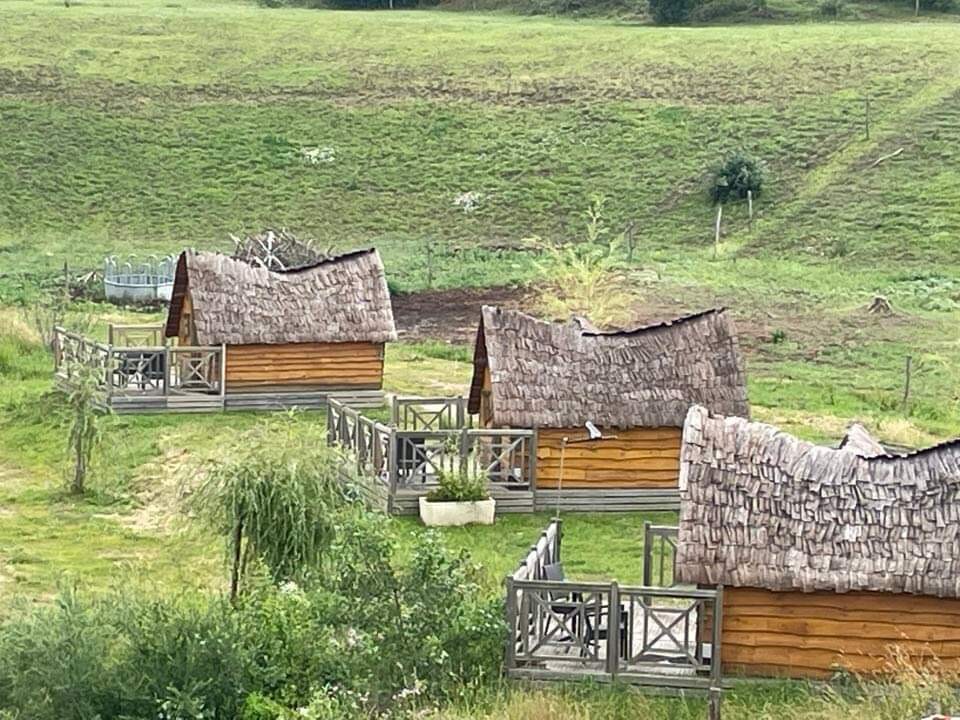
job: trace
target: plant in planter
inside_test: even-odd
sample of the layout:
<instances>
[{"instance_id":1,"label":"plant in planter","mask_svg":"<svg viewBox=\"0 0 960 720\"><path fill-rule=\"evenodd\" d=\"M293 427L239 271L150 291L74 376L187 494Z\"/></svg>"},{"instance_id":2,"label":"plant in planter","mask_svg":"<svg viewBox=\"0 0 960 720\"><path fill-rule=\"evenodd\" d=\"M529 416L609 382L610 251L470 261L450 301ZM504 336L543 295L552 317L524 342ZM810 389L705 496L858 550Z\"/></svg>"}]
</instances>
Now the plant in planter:
<instances>
[{"instance_id":1,"label":"plant in planter","mask_svg":"<svg viewBox=\"0 0 960 720\"><path fill-rule=\"evenodd\" d=\"M481 478L471 477L465 473L442 473L439 477L439 486L418 500L421 520L428 526L458 526L470 524L493 524L495 513L495 500L489 496L485 481Z\"/></svg>"}]
</instances>

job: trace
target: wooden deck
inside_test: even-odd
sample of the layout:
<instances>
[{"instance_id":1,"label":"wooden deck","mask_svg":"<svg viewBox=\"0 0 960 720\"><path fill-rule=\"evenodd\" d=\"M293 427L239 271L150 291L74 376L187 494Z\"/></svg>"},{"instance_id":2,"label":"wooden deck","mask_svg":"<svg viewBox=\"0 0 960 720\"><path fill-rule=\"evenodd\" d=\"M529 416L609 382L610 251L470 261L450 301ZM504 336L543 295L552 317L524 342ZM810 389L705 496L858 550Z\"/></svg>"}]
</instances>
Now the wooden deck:
<instances>
[{"instance_id":1,"label":"wooden deck","mask_svg":"<svg viewBox=\"0 0 960 720\"><path fill-rule=\"evenodd\" d=\"M390 424L376 421L340 398L335 398L327 405L328 442L341 448L351 459L350 475L355 477L374 506L394 514L418 514L419 499L437 486L438 477L445 472L463 472L486 479L490 494L496 500L497 514L561 511L675 511L679 509L678 489L643 488L545 489L537 487L536 430L502 429L474 429L463 398L393 398Z\"/></svg>"},{"instance_id":2,"label":"wooden deck","mask_svg":"<svg viewBox=\"0 0 960 720\"><path fill-rule=\"evenodd\" d=\"M245 390L230 390L226 377L226 346L199 347L157 344L162 340L160 327L152 326L111 326L106 344L56 328L55 334L55 381L61 388L69 388L78 364L96 368L102 377L102 404L117 414L214 412L231 411L274 411L295 408L310 410L325 409L331 398L357 408L381 407L386 400L383 390L343 386L311 391L299 389L263 391Z\"/></svg>"},{"instance_id":3,"label":"wooden deck","mask_svg":"<svg viewBox=\"0 0 960 720\"><path fill-rule=\"evenodd\" d=\"M539 680L621 682L676 692L703 692L711 698L711 716L718 717L722 685L721 660L722 587L711 589L674 586L622 586L617 583L576 582L563 578L562 525L558 519L551 522L517 568L506 580L506 618L508 630L505 665L508 677ZM654 559L650 547L645 553L645 577L652 575L646 568Z\"/></svg>"}]
</instances>

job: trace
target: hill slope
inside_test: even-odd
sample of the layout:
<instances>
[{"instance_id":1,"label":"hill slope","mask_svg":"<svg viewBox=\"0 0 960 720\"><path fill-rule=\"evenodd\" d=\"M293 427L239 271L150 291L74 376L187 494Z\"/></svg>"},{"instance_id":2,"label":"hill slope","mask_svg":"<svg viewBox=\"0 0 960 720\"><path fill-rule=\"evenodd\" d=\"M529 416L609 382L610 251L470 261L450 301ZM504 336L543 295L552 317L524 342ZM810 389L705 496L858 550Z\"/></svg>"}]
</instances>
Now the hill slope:
<instances>
[{"instance_id":1,"label":"hill slope","mask_svg":"<svg viewBox=\"0 0 960 720\"><path fill-rule=\"evenodd\" d=\"M185 246L222 247L228 234L281 224L339 247L375 244L382 250L393 285L403 290L528 282L536 273L522 239L530 235L582 238L583 213L594 194L606 196L605 217L612 231L636 224L636 263L656 272L637 319L650 319L718 303L734 307L749 350L753 400L778 412L893 413L899 411L905 355L923 356L911 412L935 432L953 433L960 362L954 329L960 316L960 164L960 35L956 21L662 29L621 24L435 12L370 13L264 9L249 5L135 0L118 7L95 1L70 6L8 0L0 10L0 226L0 303L23 298L19 274L53 272L64 263L95 268L106 253L172 252ZM713 250L713 209L704 201L703 174L726 151L740 146L765 160L770 177L751 233L742 207L728 207L718 259ZM890 297L900 314L891 319L866 316L864 309L876 293ZM480 199L469 212L454 202L463 192ZM870 134L865 133L865 98L870 99Z\"/></svg>"}]
</instances>

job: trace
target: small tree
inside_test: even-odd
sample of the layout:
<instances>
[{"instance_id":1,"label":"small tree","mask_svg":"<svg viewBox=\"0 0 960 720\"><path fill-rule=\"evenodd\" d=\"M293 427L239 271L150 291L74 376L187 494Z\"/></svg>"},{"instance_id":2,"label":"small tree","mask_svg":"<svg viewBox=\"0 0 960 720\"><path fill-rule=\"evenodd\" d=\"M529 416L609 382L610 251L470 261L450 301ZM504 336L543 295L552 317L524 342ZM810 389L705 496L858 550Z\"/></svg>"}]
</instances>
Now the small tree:
<instances>
[{"instance_id":1,"label":"small tree","mask_svg":"<svg viewBox=\"0 0 960 720\"><path fill-rule=\"evenodd\" d=\"M695 5L695 0L648 0L648 10L655 23L667 25L672 24L681 24L687 22Z\"/></svg>"},{"instance_id":2,"label":"small tree","mask_svg":"<svg viewBox=\"0 0 960 720\"><path fill-rule=\"evenodd\" d=\"M537 269L546 282L540 298L545 313L565 320L572 314L585 316L597 324L603 326L627 322L630 318L630 308L638 298L634 285L630 280L625 260L626 250L624 236L612 236L603 218L604 202L602 198L594 198L586 214L585 240L578 242L562 242L536 237L529 239L542 254L537 263Z\"/></svg>"},{"instance_id":3,"label":"small tree","mask_svg":"<svg viewBox=\"0 0 960 720\"><path fill-rule=\"evenodd\" d=\"M760 193L764 183L764 169L762 163L741 151L736 151L726 156L718 167L714 170L712 180L709 187L709 193L711 200L715 203L725 203L730 200L739 200L746 199L749 191L755 199Z\"/></svg>"},{"instance_id":4,"label":"small tree","mask_svg":"<svg viewBox=\"0 0 960 720\"><path fill-rule=\"evenodd\" d=\"M101 432L100 421L103 411L98 405L98 400L102 394L102 369L93 365L81 364L74 369L70 389L67 394L67 404L70 410L71 423L68 438L68 445L73 464L73 471L69 489L75 494L82 494L85 490L86 480L94 453L101 440Z\"/></svg>"},{"instance_id":5,"label":"small tree","mask_svg":"<svg viewBox=\"0 0 960 720\"><path fill-rule=\"evenodd\" d=\"M345 499L338 476L339 455L326 445L316 424L299 422L293 414L261 423L236 439L220 457L212 460L205 478L191 497L190 504L226 541L230 571L230 597L235 600L253 560L261 560L275 581L303 581L318 567L333 538L333 514Z\"/></svg>"}]
</instances>

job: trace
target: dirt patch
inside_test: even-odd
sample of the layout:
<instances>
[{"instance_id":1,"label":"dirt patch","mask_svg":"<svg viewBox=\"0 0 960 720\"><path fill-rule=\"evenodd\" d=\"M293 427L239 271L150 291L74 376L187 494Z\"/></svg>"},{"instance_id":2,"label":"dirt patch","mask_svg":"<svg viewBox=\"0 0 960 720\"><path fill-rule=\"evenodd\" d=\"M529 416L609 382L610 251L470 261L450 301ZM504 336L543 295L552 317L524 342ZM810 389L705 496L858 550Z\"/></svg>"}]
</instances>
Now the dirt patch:
<instances>
[{"instance_id":1,"label":"dirt patch","mask_svg":"<svg viewBox=\"0 0 960 720\"><path fill-rule=\"evenodd\" d=\"M474 341L482 306L491 305L513 309L528 309L532 299L532 293L528 289L512 287L441 290L399 295L392 297L393 312L401 341L418 342L428 340L436 340L457 344L472 345Z\"/></svg>"},{"instance_id":2,"label":"dirt patch","mask_svg":"<svg viewBox=\"0 0 960 720\"><path fill-rule=\"evenodd\" d=\"M134 482L135 486L141 488L136 494L136 507L132 512L114 516L116 521L138 532L159 533L170 533L183 517L181 510L183 499L200 479L200 469L188 451L182 448L169 448L155 460L140 467Z\"/></svg>"}]
</instances>

